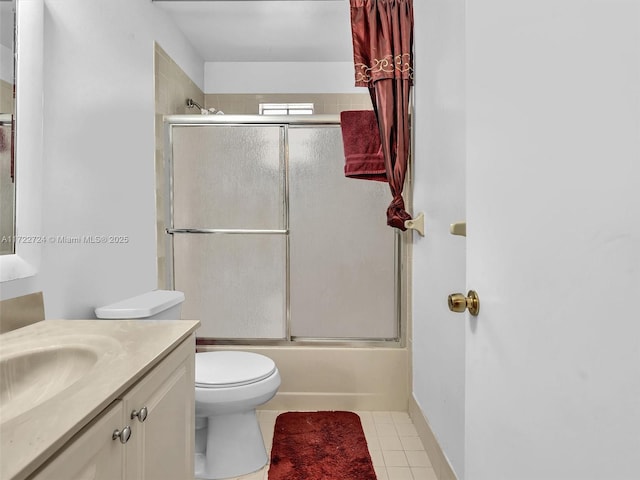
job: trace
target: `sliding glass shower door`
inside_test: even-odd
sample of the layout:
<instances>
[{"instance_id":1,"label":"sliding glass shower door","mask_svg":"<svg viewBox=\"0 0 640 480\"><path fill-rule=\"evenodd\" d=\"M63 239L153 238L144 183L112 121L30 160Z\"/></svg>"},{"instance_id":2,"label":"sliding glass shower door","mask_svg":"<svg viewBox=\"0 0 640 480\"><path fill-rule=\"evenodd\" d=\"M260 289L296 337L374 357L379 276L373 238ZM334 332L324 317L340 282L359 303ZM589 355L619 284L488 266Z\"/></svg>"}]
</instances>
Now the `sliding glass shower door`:
<instances>
[{"instance_id":1,"label":"sliding glass shower door","mask_svg":"<svg viewBox=\"0 0 640 480\"><path fill-rule=\"evenodd\" d=\"M395 304L395 262L396 254L394 230L386 226L385 214L389 196L388 184L347 178L343 175L344 157L340 126L291 126L289 130L290 227L291 335L297 338L393 339L397 336Z\"/></svg>"},{"instance_id":2,"label":"sliding glass shower door","mask_svg":"<svg viewBox=\"0 0 640 480\"><path fill-rule=\"evenodd\" d=\"M246 123L221 119L206 119L197 124L180 124L177 117L169 117L166 131L169 135L168 164L171 206L168 216L169 233L172 237L172 277L174 288L186 292L182 318L199 318L202 324L197 337L210 340L295 342L301 340L391 340L399 337L397 267L398 251L396 233L386 225L385 212L389 197L388 184L344 178L343 172L343 151L339 124L330 122L308 124L301 120L274 123L262 118L248 117Z\"/></svg>"},{"instance_id":3,"label":"sliding glass shower door","mask_svg":"<svg viewBox=\"0 0 640 480\"><path fill-rule=\"evenodd\" d=\"M284 339L286 334L286 302L287 238L286 234L284 126L218 125L214 126L186 126L173 128L173 227L177 232L173 234L174 288L186 292L182 318L201 318L200 338L245 338Z\"/></svg>"}]
</instances>

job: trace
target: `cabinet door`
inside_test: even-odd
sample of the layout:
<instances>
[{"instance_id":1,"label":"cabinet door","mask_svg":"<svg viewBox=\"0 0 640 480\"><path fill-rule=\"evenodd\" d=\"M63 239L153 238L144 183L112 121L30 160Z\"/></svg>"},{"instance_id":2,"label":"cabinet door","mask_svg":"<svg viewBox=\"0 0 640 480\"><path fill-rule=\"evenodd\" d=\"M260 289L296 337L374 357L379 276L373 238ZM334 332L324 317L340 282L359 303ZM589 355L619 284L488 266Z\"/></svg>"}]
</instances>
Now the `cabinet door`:
<instances>
[{"instance_id":1,"label":"cabinet door","mask_svg":"<svg viewBox=\"0 0 640 480\"><path fill-rule=\"evenodd\" d=\"M128 480L172 480L193 478L194 452L194 363L195 345L193 337L184 342L130 391L124 398L125 414L131 421L132 435L125 451L125 475ZM131 418L133 412L139 412L146 407L146 417L142 422L138 416Z\"/></svg>"},{"instance_id":2,"label":"cabinet door","mask_svg":"<svg viewBox=\"0 0 640 480\"><path fill-rule=\"evenodd\" d=\"M124 452L128 445L123 445L117 438L113 440L113 431L122 429L123 405L122 401L117 401L87 427L56 455L41 468L30 480L59 480L63 479L84 480L120 480L124 478L123 466Z\"/></svg>"}]
</instances>

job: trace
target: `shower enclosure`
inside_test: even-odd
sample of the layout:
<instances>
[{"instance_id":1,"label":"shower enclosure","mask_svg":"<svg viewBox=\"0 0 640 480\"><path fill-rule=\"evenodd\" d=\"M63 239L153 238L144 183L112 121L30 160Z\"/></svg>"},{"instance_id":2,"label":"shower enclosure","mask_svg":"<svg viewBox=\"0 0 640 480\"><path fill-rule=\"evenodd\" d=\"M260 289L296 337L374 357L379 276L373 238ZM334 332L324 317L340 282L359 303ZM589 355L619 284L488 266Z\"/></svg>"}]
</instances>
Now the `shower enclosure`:
<instances>
[{"instance_id":1,"label":"shower enclosure","mask_svg":"<svg viewBox=\"0 0 640 480\"><path fill-rule=\"evenodd\" d=\"M310 342L359 343L397 342L400 338L401 252L400 233L386 226L385 212L390 199L389 186L385 183L348 179L343 176L344 155L338 115L271 116L237 115L198 116L178 115L165 117L166 224L169 237L167 256L167 284L185 293L183 318L200 318L202 325L198 332L199 343L289 344Z\"/></svg>"}]
</instances>

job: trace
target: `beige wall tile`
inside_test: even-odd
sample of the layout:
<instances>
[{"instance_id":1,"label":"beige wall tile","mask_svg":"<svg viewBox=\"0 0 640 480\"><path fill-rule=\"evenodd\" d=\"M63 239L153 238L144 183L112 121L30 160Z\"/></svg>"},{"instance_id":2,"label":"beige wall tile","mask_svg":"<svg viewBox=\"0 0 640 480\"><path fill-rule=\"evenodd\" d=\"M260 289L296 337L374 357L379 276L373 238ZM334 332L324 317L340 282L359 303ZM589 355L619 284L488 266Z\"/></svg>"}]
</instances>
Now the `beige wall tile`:
<instances>
[{"instance_id":1,"label":"beige wall tile","mask_svg":"<svg viewBox=\"0 0 640 480\"><path fill-rule=\"evenodd\" d=\"M14 205L15 193L15 184L12 180L9 174L11 159L11 129L10 125L1 126L3 137L6 143L5 147L0 153L0 169L2 173L0 180L0 203L10 205ZM10 241L0 241L0 254L9 254L14 252L14 243L11 239L15 233L14 228L14 208L3 208L0 220L0 236ZM0 113L10 114L14 112L13 84L0 79Z\"/></svg>"},{"instance_id":2,"label":"beige wall tile","mask_svg":"<svg viewBox=\"0 0 640 480\"><path fill-rule=\"evenodd\" d=\"M22 296L2 301L0 301L0 333L3 333L44 320L45 316L42 291L31 294Z\"/></svg>"},{"instance_id":3,"label":"beige wall tile","mask_svg":"<svg viewBox=\"0 0 640 480\"><path fill-rule=\"evenodd\" d=\"M164 162L163 115L191 113L200 113L186 107L186 98L191 98L201 105L205 104L204 94L199 88L169 56L157 43L155 49L155 90L156 108L155 125L156 147L156 188L158 283L158 288L167 288L165 276L165 258L166 240L164 214L164 192L165 188L164 169Z\"/></svg>"},{"instance_id":4,"label":"beige wall tile","mask_svg":"<svg viewBox=\"0 0 640 480\"><path fill-rule=\"evenodd\" d=\"M13 85L3 80L0 80L0 113L12 113L14 104L13 91Z\"/></svg>"},{"instance_id":5,"label":"beige wall tile","mask_svg":"<svg viewBox=\"0 0 640 480\"><path fill-rule=\"evenodd\" d=\"M215 108L227 114L259 114L259 103L314 103L314 113L321 114L336 114L343 110L360 109L372 109L369 94L367 92L360 94L326 94L322 93L300 94L205 94L205 108Z\"/></svg>"}]
</instances>

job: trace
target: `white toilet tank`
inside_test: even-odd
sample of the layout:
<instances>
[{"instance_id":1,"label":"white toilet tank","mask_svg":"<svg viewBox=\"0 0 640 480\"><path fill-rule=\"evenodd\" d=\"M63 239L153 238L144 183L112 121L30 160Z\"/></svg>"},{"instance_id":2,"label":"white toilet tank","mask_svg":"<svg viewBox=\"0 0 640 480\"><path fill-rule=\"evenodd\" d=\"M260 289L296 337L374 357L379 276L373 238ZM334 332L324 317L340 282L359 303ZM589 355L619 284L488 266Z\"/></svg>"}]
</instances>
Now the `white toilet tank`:
<instances>
[{"instance_id":1,"label":"white toilet tank","mask_svg":"<svg viewBox=\"0 0 640 480\"><path fill-rule=\"evenodd\" d=\"M155 290L108 305L96 308L95 313L98 319L154 319L177 320L181 319L181 310L182 304L185 298L184 293L179 291L159 290Z\"/></svg>"}]
</instances>

